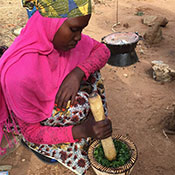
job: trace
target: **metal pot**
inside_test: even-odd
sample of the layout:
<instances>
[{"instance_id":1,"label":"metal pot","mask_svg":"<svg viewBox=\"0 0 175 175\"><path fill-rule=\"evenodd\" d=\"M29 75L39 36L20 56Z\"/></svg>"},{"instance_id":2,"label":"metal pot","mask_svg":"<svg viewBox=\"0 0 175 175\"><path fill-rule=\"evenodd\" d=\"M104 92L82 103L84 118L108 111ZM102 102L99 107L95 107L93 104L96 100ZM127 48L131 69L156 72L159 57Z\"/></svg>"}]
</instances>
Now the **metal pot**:
<instances>
[{"instance_id":1,"label":"metal pot","mask_svg":"<svg viewBox=\"0 0 175 175\"><path fill-rule=\"evenodd\" d=\"M131 65L137 62L138 61L138 57L135 51L136 46L138 42L141 38L137 33L129 32L116 32L111 34L110 34L102 38L102 43L104 43L109 49L111 53L111 55L108 61L108 64L115 66L117 66L122 67Z\"/></svg>"}]
</instances>

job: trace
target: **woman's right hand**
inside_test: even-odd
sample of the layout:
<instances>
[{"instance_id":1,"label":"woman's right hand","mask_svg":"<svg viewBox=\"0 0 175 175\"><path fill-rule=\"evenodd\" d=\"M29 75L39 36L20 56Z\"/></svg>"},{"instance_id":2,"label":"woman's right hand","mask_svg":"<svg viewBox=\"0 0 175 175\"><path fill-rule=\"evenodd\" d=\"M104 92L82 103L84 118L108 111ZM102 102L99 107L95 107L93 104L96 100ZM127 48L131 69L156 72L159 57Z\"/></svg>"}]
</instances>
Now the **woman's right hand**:
<instances>
[{"instance_id":1,"label":"woman's right hand","mask_svg":"<svg viewBox=\"0 0 175 175\"><path fill-rule=\"evenodd\" d=\"M111 121L107 118L104 120L96 122L92 114L93 113L89 113L89 114L86 120L81 123L81 124L73 126L72 132L74 139L78 139L92 137L90 138L97 139L104 139L112 135L112 125Z\"/></svg>"}]
</instances>

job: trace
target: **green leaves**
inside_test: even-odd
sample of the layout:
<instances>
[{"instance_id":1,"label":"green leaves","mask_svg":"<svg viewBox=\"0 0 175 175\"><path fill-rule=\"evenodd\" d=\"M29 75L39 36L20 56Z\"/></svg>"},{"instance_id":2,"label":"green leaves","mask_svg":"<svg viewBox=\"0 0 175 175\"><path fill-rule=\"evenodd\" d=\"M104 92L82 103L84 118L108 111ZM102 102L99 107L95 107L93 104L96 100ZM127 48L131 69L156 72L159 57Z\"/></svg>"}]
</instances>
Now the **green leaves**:
<instances>
[{"instance_id":1,"label":"green leaves","mask_svg":"<svg viewBox=\"0 0 175 175\"><path fill-rule=\"evenodd\" d=\"M114 139L113 141L114 141L115 148L118 154L117 153L117 157L116 160L110 161L109 160L105 158L104 152L101 144L97 147L95 148L94 152L94 156L97 162L106 167L109 167L116 168L125 164L128 162L131 156L131 152L126 144L120 141L118 141Z\"/></svg>"}]
</instances>

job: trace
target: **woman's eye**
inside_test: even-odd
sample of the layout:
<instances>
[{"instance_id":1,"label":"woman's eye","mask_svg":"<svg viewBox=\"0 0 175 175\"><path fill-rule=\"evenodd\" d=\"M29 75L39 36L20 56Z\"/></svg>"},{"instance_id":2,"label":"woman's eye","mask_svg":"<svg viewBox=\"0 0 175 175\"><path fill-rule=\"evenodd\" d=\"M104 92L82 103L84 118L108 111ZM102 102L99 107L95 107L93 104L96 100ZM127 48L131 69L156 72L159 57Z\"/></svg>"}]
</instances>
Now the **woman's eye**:
<instances>
[{"instance_id":1,"label":"woman's eye","mask_svg":"<svg viewBox=\"0 0 175 175\"><path fill-rule=\"evenodd\" d=\"M72 32L76 32L80 30L77 28L70 28Z\"/></svg>"}]
</instances>

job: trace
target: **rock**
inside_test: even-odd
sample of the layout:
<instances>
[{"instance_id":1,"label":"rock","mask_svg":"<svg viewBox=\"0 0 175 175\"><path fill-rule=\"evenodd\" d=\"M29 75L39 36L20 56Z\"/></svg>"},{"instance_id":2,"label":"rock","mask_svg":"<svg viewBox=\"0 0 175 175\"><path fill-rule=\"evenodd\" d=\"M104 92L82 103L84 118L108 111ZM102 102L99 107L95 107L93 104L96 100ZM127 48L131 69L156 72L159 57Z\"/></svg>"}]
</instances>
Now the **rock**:
<instances>
[{"instance_id":1,"label":"rock","mask_svg":"<svg viewBox=\"0 0 175 175\"><path fill-rule=\"evenodd\" d=\"M128 76L128 74L123 74L123 76L127 78Z\"/></svg>"},{"instance_id":2,"label":"rock","mask_svg":"<svg viewBox=\"0 0 175 175\"><path fill-rule=\"evenodd\" d=\"M23 28L21 26L20 28L12 29L12 33L16 36L19 36L21 32L21 31Z\"/></svg>"},{"instance_id":3,"label":"rock","mask_svg":"<svg viewBox=\"0 0 175 175\"><path fill-rule=\"evenodd\" d=\"M127 23L126 23L122 25L124 26L122 27L129 28L129 24Z\"/></svg>"},{"instance_id":4,"label":"rock","mask_svg":"<svg viewBox=\"0 0 175 175\"><path fill-rule=\"evenodd\" d=\"M141 22L146 25L151 26L155 24L155 19L156 21L157 16L145 16L145 17L141 19Z\"/></svg>"},{"instance_id":5,"label":"rock","mask_svg":"<svg viewBox=\"0 0 175 175\"><path fill-rule=\"evenodd\" d=\"M25 159L20 160L23 162L25 162Z\"/></svg>"},{"instance_id":6,"label":"rock","mask_svg":"<svg viewBox=\"0 0 175 175\"><path fill-rule=\"evenodd\" d=\"M174 107L174 109L171 115L165 119L164 124L165 122L164 126L165 124L164 130L166 134L173 134L174 136L175 132L175 108L173 104L172 106Z\"/></svg>"},{"instance_id":7,"label":"rock","mask_svg":"<svg viewBox=\"0 0 175 175\"><path fill-rule=\"evenodd\" d=\"M168 64L163 63L163 61L153 61L151 62L153 71L153 77L156 81L165 82L169 82L175 79L175 70L171 69Z\"/></svg>"},{"instance_id":8,"label":"rock","mask_svg":"<svg viewBox=\"0 0 175 175\"><path fill-rule=\"evenodd\" d=\"M140 53L143 54L144 54L144 53L143 49L140 49Z\"/></svg>"},{"instance_id":9,"label":"rock","mask_svg":"<svg viewBox=\"0 0 175 175\"><path fill-rule=\"evenodd\" d=\"M169 21L168 22L167 18L161 17L159 17L157 21L161 22L160 23L161 28L162 27L166 27L166 25L167 25Z\"/></svg>"},{"instance_id":10,"label":"rock","mask_svg":"<svg viewBox=\"0 0 175 175\"><path fill-rule=\"evenodd\" d=\"M148 29L143 36L145 42L151 45L154 44L155 44L159 43L162 39L163 38L162 35L162 30L158 22L157 24L156 24Z\"/></svg>"},{"instance_id":11,"label":"rock","mask_svg":"<svg viewBox=\"0 0 175 175\"><path fill-rule=\"evenodd\" d=\"M143 16L145 17L141 19L142 23L149 26L152 26L158 23L160 23L158 24L162 27L165 27L168 23L168 21L166 17L157 16L147 15L148 16Z\"/></svg>"}]
</instances>

